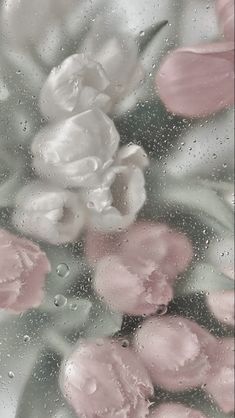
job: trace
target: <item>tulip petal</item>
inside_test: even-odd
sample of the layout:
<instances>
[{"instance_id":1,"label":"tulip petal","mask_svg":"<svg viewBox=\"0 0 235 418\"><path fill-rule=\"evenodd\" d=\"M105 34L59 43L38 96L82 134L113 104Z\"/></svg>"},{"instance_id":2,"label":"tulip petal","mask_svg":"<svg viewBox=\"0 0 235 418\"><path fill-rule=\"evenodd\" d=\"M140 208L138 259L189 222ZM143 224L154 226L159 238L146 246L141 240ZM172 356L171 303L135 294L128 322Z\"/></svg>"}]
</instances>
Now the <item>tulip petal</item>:
<instances>
[{"instance_id":1,"label":"tulip petal","mask_svg":"<svg viewBox=\"0 0 235 418\"><path fill-rule=\"evenodd\" d=\"M172 52L164 61L156 77L156 81L160 97L166 106L171 112L189 117L201 117L216 112L233 104L234 100L234 93L233 89L234 75L233 61L234 53L234 43L222 43L205 45L197 47L179 49Z\"/></svg>"},{"instance_id":2,"label":"tulip petal","mask_svg":"<svg viewBox=\"0 0 235 418\"><path fill-rule=\"evenodd\" d=\"M226 324L234 326L234 291L219 291L221 292L216 292L212 293L207 296L207 303L209 308L218 320Z\"/></svg>"},{"instance_id":3,"label":"tulip petal","mask_svg":"<svg viewBox=\"0 0 235 418\"><path fill-rule=\"evenodd\" d=\"M229 40L234 41L234 0L217 0L216 5L218 17L220 23L225 37Z\"/></svg>"}]
</instances>

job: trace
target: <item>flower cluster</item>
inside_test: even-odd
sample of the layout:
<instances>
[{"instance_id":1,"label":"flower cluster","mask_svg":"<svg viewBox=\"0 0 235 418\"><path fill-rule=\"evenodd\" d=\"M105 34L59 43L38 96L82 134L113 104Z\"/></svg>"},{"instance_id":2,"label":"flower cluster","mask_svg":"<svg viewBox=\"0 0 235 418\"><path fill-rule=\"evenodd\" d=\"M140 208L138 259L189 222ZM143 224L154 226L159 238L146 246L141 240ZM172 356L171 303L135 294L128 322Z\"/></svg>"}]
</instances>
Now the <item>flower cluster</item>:
<instances>
[{"instance_id":1,"label":"flower cluster","mask_svg":"<svg viewBox=\"0 0 235 418\"><path fill-rule=\"evenodd\" d=\"M234 364L233 352L234 348L232 339L217 339L193 321L180 317L167 316L163 318L155 318L146 320L136 334L131 348L111 340L103 339L80 342L78 347L65 361L61 371L60 385L63 393L78 415L85 418L118 416L128 418L160 417L199 418L205 418L202 413L179 404L164 404L150 412L151 398L153 394L153 386L161 387L173 392L199 387L204 388L214 399L225 413L231 412L234 407L233 399L234 381L232 376Z\"/></svg>"},{"instance_id":2,"label":"flower cluster","mask_svg":"<svg viewBox=\"0 0 235 418\"><path fill-rule=\"evenodd\" d=\"M84 226L89 225L102 231L120 230L130 225L145 202L146 196L143 170L148 164L148 159L144 151L140 146L132 144L119 148L120 137L113 122L107 114L123 95L128 86L130 74L114 66L113 60L123 61L122 50L118 40L112 39L99 56L99 62L95 61L87 54L75 54L67 58L57 67L52 69L41 91L39 102L42 114L46 116L48 124L38 132L32 143L33 167L41 180L25 186L18 194L16 200L16 208L13 218L15 226L24 233L53 244L59 244L75 241ZM123 50L127 61L129 50L133 54L131 42ZM137 67L137 52L134 53L136 60L132 57L131 63ZM119 80L121 72L127 76Z\"/></svg>"}]
</instances>

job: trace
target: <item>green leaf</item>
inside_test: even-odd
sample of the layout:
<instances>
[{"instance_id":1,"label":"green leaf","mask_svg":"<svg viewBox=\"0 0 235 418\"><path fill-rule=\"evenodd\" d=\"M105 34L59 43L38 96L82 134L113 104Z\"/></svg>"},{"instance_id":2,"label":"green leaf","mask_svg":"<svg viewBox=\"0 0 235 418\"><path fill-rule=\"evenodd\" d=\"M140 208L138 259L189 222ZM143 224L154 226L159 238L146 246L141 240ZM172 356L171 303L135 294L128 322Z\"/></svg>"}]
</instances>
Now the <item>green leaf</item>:
<instances>
[{"instance_id":1,"label":"green leaf","mask_svg":"<svg viewBox=\"0 0 235 418\"><path fill-rule=\"evenodd\" d=\"M88 325L83 335L84 337L88 338L93 337L91 338L96 338L112 336L121 329L122 325L122 315L118 313L112 311L105 305L100 303L96 303L93 307L92 314Z\"/></svg>"},{"instance_id":2,"label":"green leaf","mask_svg":"<svg viewBox=\"0 0 235 418\"><path fill-rule=\"evenodd\" d=\"M183 185L175 183L168 186L168 184L159 197L167 204L176 205L182 209L186 210L197 217L203 222L210 226L214 230L220 233L226 230L233 231L234 223L233 213L227 205L215 191L201 185L195 184L185 184Z\"/></svg>"},{"instance_id":3,"label":"green leaf","mask_svg":"<svg viewBox=\"0 0 235 418\"><path fill-rule=\"evenodd\" d=\"M92 303L86 299L81 299L77 300L75 299L71 299L67 301L66 306L59 308L55 308L53 314L51 315L51 319L54 325L56 330L61 331L66 334L67 334L75 330L77 331L85 327L86 324L89 319L90 312L92 307Z\"/></svg>"},{"instance_id":4,"label":"green leaf","mask_svg":"<svg viewBox=\"0 0 235 418\"><path fill-rule=\"evenodd\" d=\"M175 295L178 296L186 295L191 293L206 292L204 293L211 292L222 290L233 290L233 281L226 276L216 270L212 265L205 263L201 263L196 266L193 270L189 271L185 278L180 279L176 282L175 291Z\"/></svg>"},{"instance_id":5,"label":"green leaf","mask_svg":"<svg viewBox=\"0 0 235 418\"><path fill-rule=\"evenodd\" d=\"M65 401L62 397L58 383L58 379L60 364L60 357L54 353L47 351L42 351L37 359L22 393L18 406L15 418L45 418L52 417Z\"/></svg>"}]
</instances>

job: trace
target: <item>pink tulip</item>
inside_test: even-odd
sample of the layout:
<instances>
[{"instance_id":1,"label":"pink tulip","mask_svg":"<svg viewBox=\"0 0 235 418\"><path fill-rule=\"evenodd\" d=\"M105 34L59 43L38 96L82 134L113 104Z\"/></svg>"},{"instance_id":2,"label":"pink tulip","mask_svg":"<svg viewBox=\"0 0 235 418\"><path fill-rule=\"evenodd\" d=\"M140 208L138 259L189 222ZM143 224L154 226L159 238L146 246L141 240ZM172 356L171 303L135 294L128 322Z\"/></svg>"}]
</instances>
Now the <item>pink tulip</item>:
<instances>
[{"instance_id":1,"label":"pink tulip","mask_svg":"<svg viewBox=\"0 0 235 418\"><path fill-rule=\"evenodd\" d=\"M214 354L214 359L212 363L212 369L209 374L206 384L206 389L212 396L216 402L223 412L228 413L234 411L234 344L234 338L226 338L219 341L218 344L217 349Z\"/></svg>"},{"instance_id":2,"label":"pink tulip","mask_svg":"<svg viewBox=\"0 0 235 418\"><path fill-rule=\"evenodd\" d=\"M217 340L206 331L194 322L184 318L166 316L161 318L155 318L145 321L141 328L137 333L135 337L135 348L149 372L153 382L168 390L175 391L179 391L204 385L211 369L211 367L209 359L217 345Z\"/></svg>"},{"instance_id":3,"label":"pink tulip","mask_svg":"<svg viewBox=\"0 0 235 418\"><path fill-rule=\"evenodd\" d=\"M94 284L97 292L114 310L131 315L148 315L154 313L163 306L167 306L170 301L173 297L173 281L177 276L185 270L192 258L192 247L190 241L181 233L171 230L167 225L161 224L154 224L145 222L141 222L134 225L125 233L108 236L95 233L89 233L86 242L86 252L92 263L96 262L96 270Z\"/></svg>"},{"instance_id":4,"label":"pink tulip","mask_svg":"<svg viewBox=\"0 0 235 418\"><path fill-rule=\"evenodd\" d=\"M46 274L50 272L50 264L45 253L37 245L26 239L15 236L6 231L1 229L0 232L0 269L1 273L0 278L0 308L7 309L17 312L22 312L28 309L38 307L42 301L43 295L43 286L46 278Z\"/></svg>"},{"instance_id":5,"label":"pink tulip","mask_svg":"<svg viewBox=\"0 0 235 418\"><path fill-rule=\"evenodd\" d=\"M130 260L137 259L143 262L149 261L159 267L162 272L172 279L175 279L177 275L183 272L188 266L191 261L193 254L192 245L188 238L182 233L172 229L168 226L160 223L142 222L135 223L125 232L110 235L106 234L102 234L94 231L88 231L86 238L86 255L91 264L96 264L99 259L105 256L113 254L122 256L128 263Z\"/></svg>"},{"instance_id":6,"label":"pink tulip","mask_svg":"<svg viewBox=\"0 0 235 418\"><path fill-rule=\"evenodd\" d=\"M211 294L207 296L207 303L209 308L217 319L222 322L223 322L228 325L234 326L234 291L232 290L230 291L222 291L211 293Z\"/></svg>"},{"instance_id":7,"label":"pink tulip","mask_svg":"<svg viewBox=\"0 0 235 418\"><path fill-rule=\"evenodd\" d=\"M84 341L80 342L78 347L65 362L62 369L60 382L64 395L75 411L82 418L109 418L113 417L128 418L143 418L147 416L149 403L146 399L153 394L153 388L147 372L138 357L129 348L125 348L115 342L104 339L100 339L95 341Z\"/></svg>"},{"instance_id":8,"label":"pink tulip","mask_svg":"<svg viewBox=\"0 0 235 418\"><path fill-rule=\"evenodd\" d=\"M200 411L189 408L180 404L174 403L167 403L162 405L156 409L152 411L149 418L205 418L205 417Z\"/></svg>"},{"instance_id":9,"label":"pink tulip","mask_svg":"<svg viewBox=\"0 0 235 418\"><path fill-rule=\"evenodd\" d=\"M177 275L183 273L191 261L193 255L192 244L186 236L164 224L145 222L140 222L130 228L124 237L122 245L122 252L123 256L127 261L133 259L138 259L145 262L150 261L164 274L170 279L176 279Z\"/></svg>"},{"instance_id":10,"label":"pink tulip","mask_svg":"<svg viewBox=\"0 0 235 418\"><path fill-rule=\"evenodd\" d=\"M97 266L95 277L95 288L98 294L105 299L106 303L110 305L112 309L130 315L148 315L157 311L157 309L167 305L173 297L173 292L172 287L166 275L157 270L155 265L148 260L144 263L133 261L126 264L124 260L117 256L108 256L101 259Z\"/></svg>"},{"instance_id":11,"label":"pink tulip","mask_svg":"<svg viewBox=\"0 0 235 418\"><path fill-rule=\"evenodd\" d=\"M211 114L229 106L234 103L234 39L233 35L234 17L234 11L233 0L217 0L217 6L218 16L221 23L226 41L185 48L177 49L168 55L161 66L156 78L156 83L160 97L170 112L190 117L201 117Z\"/></svg>"}]
</instances>

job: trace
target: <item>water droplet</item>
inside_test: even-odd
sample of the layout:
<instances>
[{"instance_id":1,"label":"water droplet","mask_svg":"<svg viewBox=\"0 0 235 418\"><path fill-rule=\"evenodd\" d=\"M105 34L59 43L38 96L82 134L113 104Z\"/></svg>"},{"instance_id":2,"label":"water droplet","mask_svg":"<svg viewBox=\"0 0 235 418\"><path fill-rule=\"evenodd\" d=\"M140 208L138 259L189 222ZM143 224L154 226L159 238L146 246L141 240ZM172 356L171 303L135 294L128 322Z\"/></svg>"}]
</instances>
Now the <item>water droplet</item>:
<instances>
[{"instance_id":1,"label":"water droplet","mask_svg":"<svg viewBox=\"0 0 235 418\"><path fill-rule=\"evenodd\" d=\"M62 263L58 265L56 269L57 275L62 278L66 278L69 275L70 271L70 270L67 264L63 263Z\"/></svg>"},{"instance_id":2,"label":"water droplet","mask_svg":"<svg viewBox=\"0 0 235 418\"><path fill-rule=\"evenodd\" d=\"M214 160L215 159L217 158L217 154L214 153L212 156Z\"/></svg>"},{"instance_id":3,"label":"water droplet","mask_svg":"<svg viewBox=\"0 0 235 418\"><path fill-rule=\"evenodd\" d=\"M11 371L9 371L8 374L9 378L13 379L15 376L13 372Z\"/></svg>"},{"instance_id":4,"label":"water droplet","mask_svg":"<svg viewBox=\"0 0 235 418\"><path fill-rule=\"evenodd\" d=\"M140 37L146 36L145 35L145 31L140 31L140 34L139 32Z\"/></svg>"},{"instance_id":5,"label":"water droplet","mask_svg":"<svg viewBox=\"0 0 235 418\"><path fill-rule=\"evenodd\" d=\"M24 335L23 340L25 343L30 341L30 336L26 335Z\"/></svg>"},{"instance_id":6,"label":"water droplet","mask_svg":"<svg viewBox=\"0 0 235 418\"><path fill-rule=\"evenodd\" d=\"M130 345L129 340L123 340L121 344L123 348L125 348L129 347L129 343Z\"/></svg>"},{"instance_id":7,"label":"water droplet","mask_svg":"<svg viewBox=\"0 0 235 418\"><path fill-rule=\"evenodd\" d=\"M161 306L160 304L157 308L156 314L157 313L159 315L163 315L167 313L167 306L163 304Z\"/></svg>"},{"instance_id":8,"label":"water droplet","mask_svg":"<svg viewBox=\"0 0 235 418\"><path fill-rule=\"evenodd\" d=\"M89 209L93 209L95 206L94 202L90 201L88 201L87 204L87 206Z\"/></svg>"},{"instance_id":9,"label":"water droplet","mask_svg":"<svg viewBox=\"0 0 235 418\"><path fill-rule=\"evenodd\" d=\"M54 298L54 303L56 307L61 307L65 306L67 302L67 298L65 296L61 295L56 295Z\"/></svg>"},{"instance_id":10,"label":"water droplet","mask_svg":"<svg viewBox=\"0 0 235 418\"><path fill-rule=\"evenodd\" d=\"M77 304L75 303L77 302L73 302L71 303L70 303L69 307L72 311L76 311L78 308Z\"/></svg>"}]
</instances>

